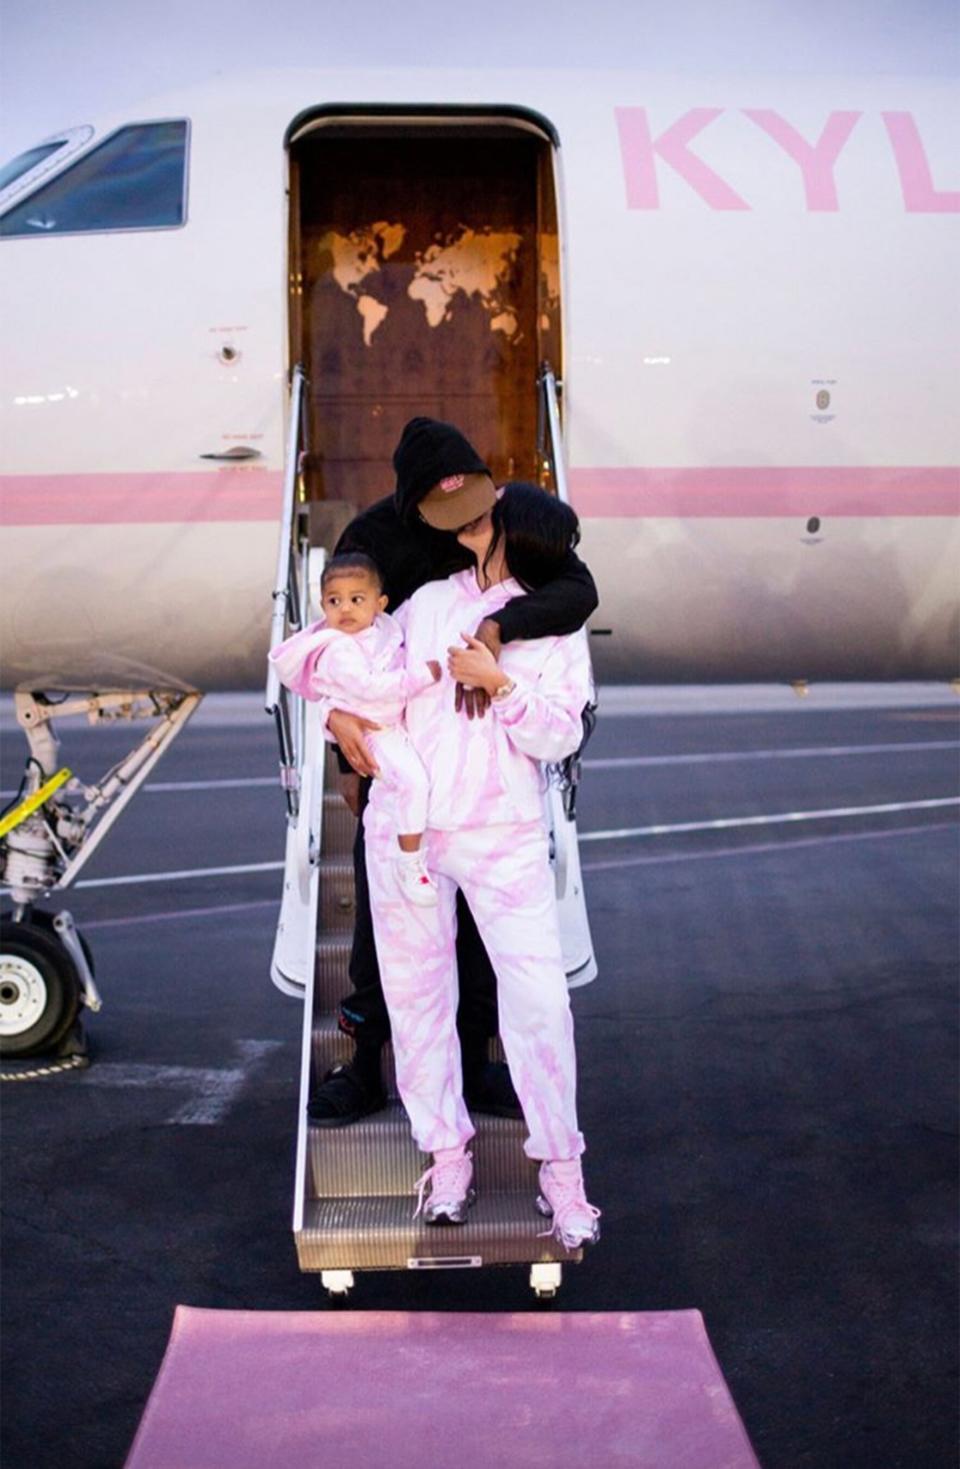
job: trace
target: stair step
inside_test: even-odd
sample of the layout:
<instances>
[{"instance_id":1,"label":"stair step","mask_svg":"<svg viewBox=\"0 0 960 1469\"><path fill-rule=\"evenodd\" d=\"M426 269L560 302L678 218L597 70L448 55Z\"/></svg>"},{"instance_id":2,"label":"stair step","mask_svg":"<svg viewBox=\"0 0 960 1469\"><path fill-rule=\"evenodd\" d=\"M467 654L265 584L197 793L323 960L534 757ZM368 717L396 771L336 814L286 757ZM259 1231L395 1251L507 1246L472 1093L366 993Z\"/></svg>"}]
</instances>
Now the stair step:
<instances>
[{"instance_id":1,"label":"stair step","mask_svg":"<svg viewBox=\"0 0 960 1469\"><path fill-rule=\"evenodd\" d=\"M400 1101L394 1099L381 1111L343 1128L308 1128L308 1195L317 1198L371 1196L413 1196L416 1181L429 1165L429 1156L422 1153L412 1138L409 1122ZM498 1194L521 1194L530 1202L537 1191L536 1165L521 1151L527 1128L522 1121L476 1114L472 1119L477 1132L470 1146L473 1153L478 1186Z\"/></svg>"},{"instance_id":2,"label":"stair step","mask_svg":"<svg viewBox=\"0 0 960 1469\"><path fill-rule=\"evenodd\" d=\"M549 1224L534 1208L532 1194L481 1193L464 1226L427 1226L412 1216L415 1204L410 1197L343 1197L306 1201L303 1229L296 1236L300 1270L343 1269L403 1269L413 1260L449 1261L450 1265L476 1260L484 1265L580 1261L583 1251L567 1251L551 1237L539 1237Z\"/></svg>"},{"instance_id":3,"label":"stair step","mask_svg":"<svg viewBox=\"0 0 960 1469\"><path fill-rule=\"evenodd\" d=\"M323 936L316 944L314 1015L336 1014L341 999L350 993L352 987L349 976L349 964L352 940L352 935L346 931Z\"/></svg>"},{"instance_id":4,"label":"stair step","mask_svg":"<svg viewBox=\"0 0 960 1469\"><path fill-rule=\"evenodd\" d=\"M352 860L323 858L320 863L319 876L320 898L320 931L325 934L344 933L352 935L355 915L354 877Z\"/></svg>"},{"instance_id":5,"label":"stair step","mask_svg":"<svg viewBox=\"0 0 960 1469\"><path fill-rule=\"evenodd\" d=\"M328 1014L315 1021L312 1036L312 1056L313 1064L312 1079L315 1085L333 1066L348 1063L353 1057L355 1049L353 1039L340 1030L334 1014ZM382 1073L385 1086L391 1095L396 1095L395 1071L392 1046L389 1042L384 1045L382 1056ZM338 996L349 993L349 980L338 992Z\"/></svg>"},{"instance_id":6,"label":"stair step","mask_svg":"<svg viewBox=\"0 0 960 1469\"><path fill-rule=\"evenodd\" d=\"M312 1033L312 1080L316 1084L334 1065L349 1063L354 1053L354 1041L339 1029L336 1018L336 1004L332 1004L322 1012L319 1004L315 1010L316 1017ZM386 1042L382 1052L382 1077L388 1093L396 1095L394 1056L391 1043ZM498 1036L488 1043L489 1059L496 1061L504 1061L502 1042ZM336 984L336 1000L350 993L349 979L345 976Z\"/></svg>"},{"instance_id":7,"label":"stair step","mask_svg":"<svg viewBox=\"0 0 960 1469\"><path fill-rule=\"evenodd\" d=\"M323 797L323 806L321 852L322 857L334 857L351 859L356 834L357 820L337 790L326 790Z\"/></svg>"}]
</instances>

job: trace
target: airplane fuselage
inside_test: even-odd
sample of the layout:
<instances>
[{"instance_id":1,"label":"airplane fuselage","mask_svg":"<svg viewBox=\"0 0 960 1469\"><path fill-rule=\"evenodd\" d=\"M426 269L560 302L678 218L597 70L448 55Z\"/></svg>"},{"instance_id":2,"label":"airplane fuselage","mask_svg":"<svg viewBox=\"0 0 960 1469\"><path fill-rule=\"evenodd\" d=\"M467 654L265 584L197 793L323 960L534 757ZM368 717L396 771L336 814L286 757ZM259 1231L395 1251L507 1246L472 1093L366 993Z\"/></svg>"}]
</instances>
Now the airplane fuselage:
<instances>
[{"instance_id":1,"label":"airplane fuselage","mask_svg":"<svg viewBox=\"0 0 960 1469\"><path fill-rule=\"evenodd\" d=\"M941 677L957 675L958 460L953 395L959 334L949 265L960 195L951 189L947 92L927 80L650 78L624 71L581 75L412 72L265 74L252 86L217 83L130 117L105 119L62 166L52 154L35 186L0 194L0 205L21 203L128 122L187 119L187 216L179 227L60 232L39 206L30 231L1 239L6 343L2 371L4 575L3 685L36 688L238 688L262 682L278 531L289 358L289 232L284 135L295 116L326 101L467 106L503 98L541 114L556 128L563 337L563 404L572 500L583 522L582 551L601 587L592 643L598 677L615 681ZM357 310L357 332L378 329Z\"/></svg>"}]
</instances>

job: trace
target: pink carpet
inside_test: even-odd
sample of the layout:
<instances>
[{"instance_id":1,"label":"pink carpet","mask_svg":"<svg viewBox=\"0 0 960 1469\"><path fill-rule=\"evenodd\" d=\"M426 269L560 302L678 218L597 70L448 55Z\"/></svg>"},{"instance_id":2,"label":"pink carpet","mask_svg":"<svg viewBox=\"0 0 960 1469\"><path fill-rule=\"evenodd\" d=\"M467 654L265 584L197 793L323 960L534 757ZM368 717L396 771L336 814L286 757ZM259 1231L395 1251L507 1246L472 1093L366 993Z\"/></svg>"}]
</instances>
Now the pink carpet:
<instances>
[{"instance_id":1,"label":"pink carpet","mask_svg":"<svg viewBox=\"0 0 960 1469\"><path fill-rule=\"evenodd\" d=\"M352 1466L356 1469L548 1469L558 1465L641 1466L645 1469L759 1469L709 1342L700 1312L464 1314L346 1311L289 1313L203 1310L179 1306L171 1338L125 1469L294 1469L298 1466Z\"/></svg>"}]
</instances>

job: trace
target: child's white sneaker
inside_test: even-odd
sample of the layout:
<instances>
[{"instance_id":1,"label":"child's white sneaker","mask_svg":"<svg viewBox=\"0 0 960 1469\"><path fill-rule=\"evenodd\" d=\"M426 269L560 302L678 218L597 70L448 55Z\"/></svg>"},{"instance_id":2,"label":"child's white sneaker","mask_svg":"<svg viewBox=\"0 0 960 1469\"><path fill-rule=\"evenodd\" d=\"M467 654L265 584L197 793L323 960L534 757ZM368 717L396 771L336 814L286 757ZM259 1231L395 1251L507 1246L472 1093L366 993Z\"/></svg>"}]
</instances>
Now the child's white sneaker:
<instances>
[{"instance_id":1,"label":"child's white sneaker","mask_svg":"<svg viewBox=\"0 0 960 1469\"><path fill-rule=\"evenodd\" d=\"M540 1193L535 1203L540 1213L552 1218L552 1228L543 1237L553 1236L569 1251L598 1241L600 1234L599 1224L600 1210L588 1202L585 1195L581 1164L578 1159L542 1162L539 1172Z\"/></svg>"},{"instance_id":2,"label":"child's white sneaker","mask_svg":"<svg viewBox=\"0 0 960 1469\"><path fill-rule=\"evenodd\" d=\"M397 860L396 866L398 882L402 893L407 900L419 906L430 907L436 906L438 899L437 886L426 870L422 850L409 853L401 853Z\"/></svg>"}]
</instances>

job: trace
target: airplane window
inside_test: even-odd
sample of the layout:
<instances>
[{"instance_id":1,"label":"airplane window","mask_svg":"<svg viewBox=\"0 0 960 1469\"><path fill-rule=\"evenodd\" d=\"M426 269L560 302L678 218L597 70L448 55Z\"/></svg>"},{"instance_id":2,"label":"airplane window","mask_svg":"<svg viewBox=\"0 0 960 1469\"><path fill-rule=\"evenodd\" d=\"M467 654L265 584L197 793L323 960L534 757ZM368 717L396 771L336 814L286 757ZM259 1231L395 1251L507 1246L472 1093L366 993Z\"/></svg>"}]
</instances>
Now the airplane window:
<instances>
[{"instance_id":1,"label":"airplane window","mask_svg":"<svg viewBox=\"0 0 960 1469\"><path fill-rule=\"evenodd\" d=\"M38 145L20 154L6 164L0 165L0 191L41 162L51 154L65 145L62 139L51 143Z\"/></svg>"},{"instance_id":2,"label":"airplane window","mask_svg":"<svg viewBox=\"0 0 960 1469\"><path fill-rule=\"evenodd\" d=\"M0 235L12 236L173 227L182 224L185 216L186 121L132 125L119 130L44 187L39 188L0 219Z\"/></svg>"}]
</instances>

